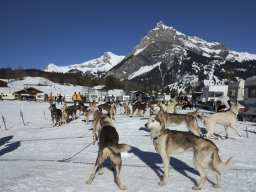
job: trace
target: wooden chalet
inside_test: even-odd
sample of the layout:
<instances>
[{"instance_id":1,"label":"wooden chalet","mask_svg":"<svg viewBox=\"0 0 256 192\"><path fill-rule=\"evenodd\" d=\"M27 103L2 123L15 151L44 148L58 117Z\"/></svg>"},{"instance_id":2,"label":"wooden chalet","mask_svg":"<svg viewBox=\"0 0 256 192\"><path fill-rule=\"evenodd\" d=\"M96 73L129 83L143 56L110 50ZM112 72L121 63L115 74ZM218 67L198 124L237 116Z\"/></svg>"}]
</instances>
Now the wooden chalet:
<instances>
[{"instance_id":1,"label":"wooden chalet","mask_svg":"<svg viewBox=\"0 0 256 192\"><path fill-rule=\"evenodd\" d=\"M22 100L36 100L36 94L41 93L42 93L44 92L33 87L27 87L23 89L16 92L14 93L19 96L17 97Z\"/></svg>"}]
</instances>

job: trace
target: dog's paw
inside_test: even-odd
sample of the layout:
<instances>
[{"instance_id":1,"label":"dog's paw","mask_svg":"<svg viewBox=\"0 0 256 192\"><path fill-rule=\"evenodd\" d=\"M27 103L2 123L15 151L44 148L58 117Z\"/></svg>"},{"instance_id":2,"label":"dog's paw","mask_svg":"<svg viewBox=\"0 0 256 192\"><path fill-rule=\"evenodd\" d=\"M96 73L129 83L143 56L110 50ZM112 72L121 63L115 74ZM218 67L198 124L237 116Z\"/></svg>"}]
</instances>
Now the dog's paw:
<instances>
[{"instance_id":1,"label":"dog's paw","mask_svg":"<svg viewBox=\"0 0 256 192\"><path fill-rule=\"evenodd\" d=\"M192 187L193 190L201 190L201 187L197 186Z\"/></svg>"},{"instance_id":2,"label":"dog's paw","mask_svg":"<svg viewBox=\"0 0 256 192\"><path fill-rule=\"evenodd\" d=\"M220 188L221 186L217 184L214 184L213 187L216 188Z\"/></svg>"},{"instance_id":3,"label":"dog's paw","mask_svg":"<svg viewBox=\"0 0 256 192\"><path fill-rule=\"evenodd\" d=\"M119 186L120 190L127 190L127 186L126 185L123 185Z\"/></svg>"},{"instance_id":4,"label":"dog's paw","mask_svg":"<svg viewBox=\"0 0 256 192\"><path fill-rule=\"evenodd\" d=\"M91 181L93 180L89 179L87 181L86 179L86 184L89 185L93 182Z\"/></svg>"},{"instance_id":5,"label":"dog's paw","mask_svg":"<svg viewBox=\"0 0 256 192\"><path fill-rule=\"evenodd\" d=\"M99 170L98 175L103 175L103 170Z\"/></svg>"},{"instance_id":6,"label":"dog's paw","mask_svg":"<svg viewBox=\"0 0 256 192\"><path fill-rule=\"evenodd\" d=\"M166 184L166 182L164 181L160 181L158 184L161 186L165 186Z\"/></svg>"}]
</instances>

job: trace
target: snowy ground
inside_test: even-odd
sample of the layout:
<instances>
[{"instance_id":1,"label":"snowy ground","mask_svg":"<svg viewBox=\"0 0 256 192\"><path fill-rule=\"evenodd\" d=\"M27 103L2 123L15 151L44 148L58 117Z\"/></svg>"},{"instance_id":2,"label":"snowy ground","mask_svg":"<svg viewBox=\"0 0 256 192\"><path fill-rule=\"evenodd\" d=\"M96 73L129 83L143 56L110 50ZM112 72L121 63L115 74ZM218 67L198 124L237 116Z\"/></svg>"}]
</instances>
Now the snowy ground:
<instances>
[{"instance_id":1,"label":"snowy ground","mask_svg":"<svg viewBox=\"0 0 256 192\"><path fill-rule=\"evenodd\" d=\"M97 155L98 145L92 145L92 123L86 125L82 115L66 125L59 127L51 127L50 111L48 109L49 103L38 103L18 101L0 101L0 177L0 192L31 192L35 191L46 192L82 192L120 191L114 180L114 173L110 170L109 161L105 162L104 175L96 177L91 185L86 185L85 181L89 176L94 164ZM121 176L123 183L127 185L127 191L136 192L143 192L192 191L192 188L199 179L198 173L194 168L191 152L176 155L171 158L170 169L170 177L167 185L163 187L159 186L158 182L162 174L162 162L159 154L155 152L149 133L143 126L148 120L137 117L131 118L120 114L120 110L114 122L120 137L120 143L126 143L133 147L132 151L128 153L122 153L123 165ZM256 156L255 152L256 134L256 128L255 124L249 123L238 122L238 126L241 131L242 137L237 136L232 130L229 131L231 138L227 140L220 138L214 141L220 150L221 160L226 161L228 157L234 156L234 162L232 168L222 174L222 189L216 189L212 188L212 183L215 182L215 177L211 172L207 172L209 180L206 183L202 191L255 191L256 181ZM224 129L219 125L216 130L217 134L224 135ZM72 157L75 153L79 153L68 161L63 162L58 161ZM22 110L26 126L24 126L20 114ZM2 119L2 115L6 120L6 125L8 130L6 130ZM184 125L176 128L185 131L187 130ZM246 128L247 126L249 139L246 136ZM202 122L199 121L200 128L203 128Z\"/></svg>"}]
</instances>

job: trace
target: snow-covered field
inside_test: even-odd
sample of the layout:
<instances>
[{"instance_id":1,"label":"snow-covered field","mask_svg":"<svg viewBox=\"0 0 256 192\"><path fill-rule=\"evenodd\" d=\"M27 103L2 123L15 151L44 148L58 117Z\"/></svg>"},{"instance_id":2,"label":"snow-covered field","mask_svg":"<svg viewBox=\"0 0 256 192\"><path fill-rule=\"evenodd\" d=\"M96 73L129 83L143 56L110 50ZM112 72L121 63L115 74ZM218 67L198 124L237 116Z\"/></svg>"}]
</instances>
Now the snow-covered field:
<instances>
[{"instance_id":1,"label":"snow-covered field","mask_svg":"<svg viewBox=\"0 0 256 192\"><path fill-rule=\"evenodd\" d=\"M0 192L38 192L87 192L120 191L114 180L114 174L110 169L109 161L105 162L104 175L96 175L96 177L91 185L86 185L85 181L89 176L94 164L98 150L98 144L92 145L92 121L89 126L85 124L85 118L81 115L76 119L65 125L58 127L51 127L51 123L50 112L48 108L49 103L41 103L18 101L0 101ZM199 179L199 174L194 168L191 152L173 156L170 163L170 177L167 185L162 187L157 184L162 174L162 162L159 154L155 152L148 130L143 127L147 120L139 117L131 118L121 114L118 108L118 114L114 122L120 137L120 143L126 143L133 147L131 152L122 154L123 165L121 174L121 178L124 184L128 187L127 191L136 192L143 192L192 191L192 188ZM231 138L227 140L221 138L213 140L219 148L221 159L225 162L229 156L234 156L234 160L232 169L222 173L222 189L214 189L211 184L215 181L215 177L211 172L207 171L208 179L202 191L228 191L232 192L236 191L256 191L256 155L255 151L256 135L256 125L248 122L238 122L238 126L241 131L242 137L237 136L232 130L228 130ZM216 129L216 133L220 135L224 135L224 128L219 125ZM174 127L180 130L187 131L185 126ZM25 125L24 125L19 111L22 111L24 117ZM2 119L2 115L6 120L7 131L2 120ZM76 156L64 162L58 160L68 159L74 155ZM245 135L247 126L249 138ZM202 122L199 121L200 128L203 128Z\"/></svg>"}]
</instances>

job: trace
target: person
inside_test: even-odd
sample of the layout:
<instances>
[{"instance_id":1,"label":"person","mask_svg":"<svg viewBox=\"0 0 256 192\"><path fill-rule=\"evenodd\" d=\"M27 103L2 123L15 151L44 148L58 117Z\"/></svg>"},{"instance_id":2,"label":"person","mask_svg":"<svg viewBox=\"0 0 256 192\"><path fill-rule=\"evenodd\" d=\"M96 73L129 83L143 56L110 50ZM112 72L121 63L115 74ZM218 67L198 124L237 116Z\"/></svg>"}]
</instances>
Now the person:
<instances>
[{"instance_id":1,"label":"person","mask_svg":"<svg viewBox=\"0 0 256 192\"><path fill-rule=\"evenodd\" d=\"M51 92L48 98L49 103L52 104L53 104L54 96L53 98L52 92Z\"/></svg>"},{"instance_id":2,"label":"person","mask_svg":"<svg viewBox=\"0 0 256 192\"><path fill-rule=\"evenodd\" d=\"M61 103L62 105L62 98L61 94L59 94L58 99L58 104Z\"/></svg>"},{"instance_id":3,"label":"person","mask_svg":"<svg viewBox=\"0 0 256 192\"><path fill-rule=\"evenodd\" d=\"M77 102L77 95L75 91L72 97L72 99L74 103L75 106Z\"/></svg>"},{"instance_id":4,"label":"person","mask_svg":"<svg viewBox=\"0 0 256 192\"><path fill-rule=\"evenodd\" d=\"M76 98L78 103L80 103L82 100L80 92L78 94L77 92Z\"/></svg>"},{"instance_id":5,"label":"person","mask_svg":"<svg viewBox=\"0 0 256 192\"><path fill-rule=\"evenodd\" d=\"M227 96L222 96L218 98L217 99L215 102L215 111L218 112L228 111L230 108L230 98Z\"/></svg>"}]
</instances>

